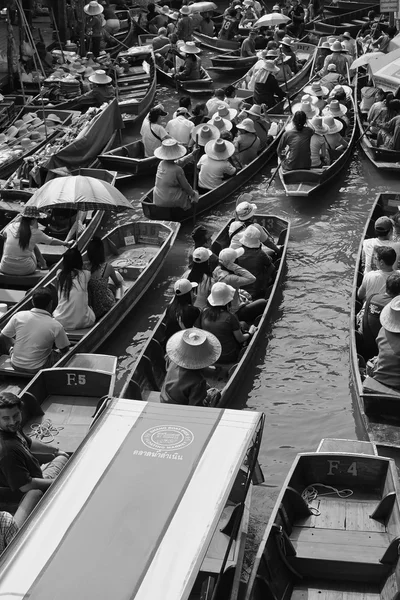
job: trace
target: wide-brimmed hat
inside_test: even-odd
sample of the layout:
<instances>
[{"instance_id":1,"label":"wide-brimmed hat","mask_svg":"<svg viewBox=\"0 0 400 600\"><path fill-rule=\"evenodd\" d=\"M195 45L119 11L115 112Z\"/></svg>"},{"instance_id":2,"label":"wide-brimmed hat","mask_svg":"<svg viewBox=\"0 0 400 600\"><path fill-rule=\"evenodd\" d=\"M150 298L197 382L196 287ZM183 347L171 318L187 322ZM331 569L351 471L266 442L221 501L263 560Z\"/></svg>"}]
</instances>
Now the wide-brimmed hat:
<instances>
[{"instance_id":1,"label":"wide-brimmed hat","mask_svg":"<svg viewBox=\"0 0 400 600\"><path fill-rule=\"evenodd\" d=\"M318 97L328 96L329 92L329 88L320 85L322 84L318 81L314 81L311 85L307 86L304 88L304 92Z\"/></svg>"},{"instance_id":2,"label":"wide-brimmed hat","mask_svg":"<svg viewBox=\"0 0 400 600\"><path fill-rule=\"evenodd\" d=\"M193 252L192 258L193 262L198 263L206 263L212 254L212 252L210 249L203 247L197 247Z\"/></svg>"},{"instance_id":3,"label":"wide-brimmed hat","mask_svg":"<svg viewBox=\"0 0 400 600\"><path fill-rule=\"evenodd\" d=\"M177 296L183 295L188 293L198 286L198 283L189 281L188 279L183 278L178 280L177 280L174 285L174 291Z\"/></svg>"},{"instance_id":4,"label":"wide-brimmed hat","mask_svg":"<svg viewBox=\"0 0 400 600\"><path fill-rule=\"evenodd\" d=\"M217 114L221 117L225 119L227 119L231 121L236 117L238 112L236 109L228 108L229 107L224 104L220 104L222 105L217 105Z\"/></svg>"},{"instance_id":5,"label":"wide-brimmed hat","mask_svg":"<svg viewBox=\"0 0 400 600\"><path fill-rule=\"evenodd\" d=\"M201 124L195 127L192 131L192 137L199 145L204 146L210 141L220 138L220 132L218 128L214 125L210 123L205 124Z\"/></svg>"},{"instance_id":6,"label":"wide-brimmed hat","mask_svg":"<svg viewBox=\"0 0 400 600\"><path fill-rule=\"evenodd\" d=\"M85 68L84 77L84 78L88 78L90 76L94 74L94 69L91 67L89 66Z\"/></svg>"},{"instance_id":7,"label":"wide-brimmed hat","mask_svg":"<svg viewBox=\"0 0 400 600\"><path fill-rule=\"evenodd\" d=\"M19 131L18 128L12 125L9 128L6 132L7 137L10 138L10 137L12 138L16 137Z\"/></svg>"},{"instance_id":8,"label":"wide-brimmed hat","mask_svg":"<svg viewBox=\"0 0 400 600\"><path fill-rule=\"evenodd\" d=\"M281 41L281 45L286 45L284 46L291 47L293 45L294 41L293 39L287 36L285 36Z\"/></svg>"},{"instance_id":9,"label":"wide-brimmed hat","mask_svg":"<svg viewBox=\"0 0 400 600\"><path fill-rule=\"evenodd\" d=\"M273 60L270 60L264 59L264 61L261 67L260 66L260 70L262 69L267 71L271 73L278 73L279 71L279 69Z\"/></svg>"},{"instance_id":10,"label":"wide-brimmed hat","mask_svg":"<svg viewBox=\"0 0 400 600\"><path fill-rule=\"evenodd\" d=\"M238 127L236 128L252 133L256 133L255 128L254 122L250 118L246 118L236 126Z\"/></svg>"},{"instance_id":11,"label":"wide-brimmed hat","mask_svg":"<svg viewBox=\"0 0 400 600\"><path fill-rule=\"evenodd\" d=\"M173 11L175 12L170 12L168 16L169 16L170 19L174 20L178 20L179 18L179 12L177 11Z\"/></svg>"},{"instance_id":12,"label":"wide-brimmed hat","mask_svg":"<svg viewBox=\"0 0 400 600\"><path fill-rule=\"evenodd\" d=\"M308 94L304 94L301 98L301 102L307 102L313 105L318 103L319 102L319 98L316 96L315 96Z\"/></svg>"},{"instance_id":13,"label":"wide-brimmed hat","mask_svg":"<svg viewBox=\"0 0 400 600\"><path fill-rule=\"evenodd\" d=\"M199 54L201 51L195 44L194 42L188 41L180 47L180 51L184 52L187 54Z\"/></svg>"},{"instance_id":14,"label":"wide-brimmed hat","mask_svg":"<svg viewBox=\"0 0 400 600\"><path fill-rule=\"evenodd\" d=\"M229 131L233 128L232 122L228 120L221 117L217 114L215 113L209 123L214 125L218 130L220 132L224 131L225 130Z\"/></svg>"},{"instance_id":15,"label":"wide-brimmed hat","mask_svg":"<svg viewBox=\"0 0 400 600\"><path fill-rule=\"evenodd\" d=\"M227 265L233 263L238 258L244 254L244 248L232 249L234 248L228 248L221 250L221 251L219 255L219 260L223 265Z\"/></svg>"},{"instance_id":16,"label":"wide-brimmed hat","mask_svg":"<svg viewBox=\"0 0 400 600\"><path fill-rule=\"evenodd\" d=\"M390 218L386 216L383 216L378 218L375 222L374 228L376 233L379 235L379 234L383 234L384 235L390 232L393 228L393 223Z\"/></svg>"},{"instance_id":17,"label":"wide-brimmed hat","mask_svg":"<svg viewBox=\"0 0 400 600\"><path fill-rule=\"evenodd\" d=\"M330 47L331 52L343 52L343 48L340 41L336 40Z\"/></svg>"},{"instance_id":18,"label":"wide-brimmed hat","mask_svg":"<svg viewBox=\"0 0 400 600\"><path fill-rule=\"evenodd\" d=\"M159 12L162 14L169 16L170 10L168 6L164 5L165 6L162 6Z\"/></svg>"},{"instance_id":19,"label":"wide-brimmed hat","mask_svg":"<svg viewBox=\"0 0 400 600\"><path fill-rule=\"evenodd\" d=\"M32 205L25 205L20 213L22 217L37 219L38 219L44 216L44 213L41 213L37 207Z\"/></svg>"},{"instance_id":20,"label":"wide-brimmed hat","mask_svg":"<svg viewBox=\"0 0 400 600\"><path fill-rule=\"evenodd\" d=\"M350 99L348 98L352 97L352 91L351 87L344 85L335 85L333 89L331 90L330 95L330 96L334 96L335 95L337 91L341 91L342 90L345 94L347 99Z\"/></svg>"},{"instance_id":21,"label":"wide-brimmed hat","mask_svg":"<svg viewBox=\"0 0 400 600\"><path fill-rule=\"evenodd\" d=\"M383 328L388 331L392 333L400 333L400 297L396 295L382 310L380 316L380 321Z\"/></svg>"},{"instance_id":22,"label":"wide-brimmed hat","mask_svg":"<svg viewBox=\"0 0 400 600\"><path fill-rule=\"evenodd\" d=\"M325 49L330 50L330 45L328 41L324 41L326 42L323 42L321 46L320 45L319 49Z\"/></svg>"},{"instance_id":23,"label":"wide-brimmed hat","mask_svg":"<svg viewBox=\"0 0 400 600\"><path fill-rule=\"evenodd\" d=\"M347 39L351 39L351 34L347 31L343 33L342 36L343 37Z\"/></svg>"},{"instance_id":24,"label":"wide-brimmed hat","mask_svg":"<svg viewBox=\"0 0 400 600\"><path fill-rule=\"evenodd\" d=\"M261 244L260 240L261 234L259 229L253 225L249 225L243 233L240 238L240 243L245 246L249 248L259 248Z\"/></svg>"},{"instance_id":25,"label":"wide-brimmed hat","mask_svg":"<svg viewBox=\"0 0 400 600\"><path fill-rule=\"evenodd\" d=\"M211 158L215 160L225 160L234 154L235 150L234 144L228 141L219 138L219 139L208 142L205 147L205 153Z\"/></svg>"},{"instance_id":26,"label":"wide-brimmed hat","mask_svg":"<svg viewBox=\"0 0 400 600\"><path fill-rule=\"evenodd\" d=\"M250 109L243 109L246 113L260 118L261 116L262 118L262 109L260 105L254 104L253 104Z\"/></svg>"},{"instance_id":27,"label":"wide-brimmed hat","mask_svg":"<svg viewBox=\"0 0 400 600\"><path fill-rule=\"evenodd\" d=\"M332 134L340 132L343 128L343 123L340 121L336 119L331 115L328 115L323 117L324 124L328 126L328 134Z\"/></svg>"},{"instance_id":28,"label":"wide-brimmed hat","mask_svg":"<svg viewBox=\"0 0 400 600\"><path fill-rule=\"evenodd\" d=\"M309 102L303 102L292 105L292 114L294 114L298 111L302 111L306 114L307 118L307 119L311 119L313 117L318 115L319 113L319 109L315 106L314 106Z\"/></svg>"},{"instance_id":29,"label":"wide-brimmed hat","mask_svg":"<svg viewBox=\"0 0 400 600\"><path fill-rule=\"evenodd\" d=\"M322 135L326 133L328 133L329 129L327 125L323 122L323 118L320 116L315 116L309 122L316 134L318 134Z\"/></svg>"},{"instance_id":30,"label":"wide-brimmed hat","mask_svg":"<svg viewBox=\"0 0 400 600\"><path fill-rule=\"evenodd\" d=\"M149 115L153 115L152 116L156 114L159 116L166 116L168 113L164 110L164 106L161 104L159 104L150 109L149 114Z\"/></svg>"},{"instance_id":31,"label":"wide-brimmed hat","mask_svg":"<svg viewBox=\"0 0 400 600\"><path fill-rule=\"evenodd\" d=\"M85 67L79 62L77 61L73 63L69 66L70 71L74 71L78 73L84 73L85 71Z\"/></svg>"},{"instance_id":32,"label":"wide-brimmed hat","mask_svg":"<svg viewBox=\"0 0 400 600\"><path fill-rule=\"evenodd\" d=\"M32 121L33 119L37 117L37 114L35 113L28 112L22 116L22 120L26 123L28 123Z\"/></svg>"},{"instance_id":33,"label":"wide-brimmed hat","mask_svg":"<svg viewBox=\"0 0 400 600\"><path fill-rule=\"evenodd\" d=\"M236 291L235 288L223 282L217 282L212 286L210 294L207 299L209 304L212 306L224 306L233 300Z\"/></svg>"},{"instance_id":34,"label":"wide-brimmed hat","mask_svg":"<svg viewBox=\"0 0 400 600\"><path fill-rule=\"evenodd\" d=\"M87 14L92 16L95 15L101 14L104 10L103 6L99 4L96 0L93 0L84 6L84 12Z\"/></svg>"},{"instance_id":35,"label":"wide-brimmed hat","mask_svg":"<svg viewBox=\"0 0 400 600\"><path fill-rule=\"evenodd\" d=\"M278 49L268 49L265 54L261 53L261 58L278 58L280 55Z\"/></svg>"},{"instance_id":36,"label":"wide-brimmed hat","mask_svg":"<svg viewBox=\"0 0 400 600\"><path fill-rule=\"evenodd\" d=\"M236 212L237 216L240 221L245 221L249 219L254 216L257 210L257 205L253 203L247 201L243 201L238 204L236 208Z\"/></svg>"},{"instance_id":37,"label":"wide-brimmed hat","mask_svg":"<svg viewBox=\"0 0 400 600\"><path fill-rule=\"evenodd\" d=\"M59 116L53 113L50 113L50 114L46 116L46 121L50 121L52 122L61 124L62 122L62 121Z\"/></svg>"},{"instance_id":38,"label":"wide-brimmed hat","mask_svg":"<svg viewBox=\"0 0 400 600\"><path fill-rule=\"evenodd\" d=\"M339 41L337 37L333 36L329 37L328 37L327 41L329 45L330 46L337 41Z\"/></svg>"},{"instance_id":39,"label":"wide-brimmed hat","mask_svg":"<svg viewBox=\"0 0 400 600\"><path fill-rule=\"evenodd\" d=\"M154 156L162 160L175 160L183 157L186 153L186 148L182 145L179 144L176 140L172 138L162 140L162 145L154 150Z\"/></svg>"},{"instance_id":40,"label":"wide-brimmed hat","mask_svg":"<svg viewBox=\"0 0 400 600\"><path fill-rule=\"evenodd\" d=\"M106 74L104 70L96 70L94 74L89 76L88 78L90 82L97 84L107 84L111 82L112 78L107 75Z\"/></svg>"},{"instance_id":41,"label":"wide-brimmed hat","mask_svg":"<svg viewBox=\"0 0 400 600\"><path fill-rule=\"evenodd\" d=\"M347 112L347 107L339 103L339 101L335 99L334 99L330 101L330 102L323 110L323 115L331 114L334 116L344 116Z\"/></svg>"},{"instance_id":42,"label":"wide-brimmed hat","mask_svg":"<svg viewBox=\"0 0 400 600\"><path fill-rule=\"evenodd\" d=\"M182 15L186 15L186 16L190 14L190 8L188 6L184 5L184 7L183 5L179 11Z\"/></svg>"},{"instance_id":43,"label":"wide-brimmed hat","mask_svg":"<svg viewBox=\"0 0 400 600\"><path fill-rule=\"evenodd\" d=\"M216 362L220 356L222 351L221 344L215 335L208 331L195 328L192 328L176 332L168 341L166 347L166 352L168 356L174 363L183 368L195 370L205 368Z\"/></svg>"}]
</instances>

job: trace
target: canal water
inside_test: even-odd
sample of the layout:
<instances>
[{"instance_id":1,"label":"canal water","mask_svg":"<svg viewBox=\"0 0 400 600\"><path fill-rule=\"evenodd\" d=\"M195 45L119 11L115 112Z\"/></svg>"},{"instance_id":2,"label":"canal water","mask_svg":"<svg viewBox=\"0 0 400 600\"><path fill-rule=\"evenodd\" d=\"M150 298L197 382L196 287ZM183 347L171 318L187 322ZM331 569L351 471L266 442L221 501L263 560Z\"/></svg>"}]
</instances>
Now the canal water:
<instances>
[{"instance_id":1,"label":"canal water","mask_svg":"<svg viewBox=\"0 0 400 600\"><path fill-rule=\"evenodd\" d=\"M255 357L238 387L238 408L265 412L266 418L260 460L266 482L255 490L253 498L249 560L262 532L280 488L297 452L314 451L323 437L354 438L362 435L352 397L349 357L349 336L350 302L356 255L366 218L377 193L390 190L400 192L400 181L395 175L378 173L357 147L346 170L323 191L310 199L286 197L277 176L267 191L267 183L277 163L270 164L246 186L228 200L198 220L215 234L233 214L237 196L244 192L251 192L261 212L282 216L291 221L291 234L287 262L287 276L266 336L260 343ZM101 350L119 356L117 391L121 388L142 347L172 296L172 284L185 270L192 227L192 223L182 227L165 265L149 291ZM151 178L126 183L119 188L132 202L134 213L122 219L142 218L140 198L154 184ZM164 88L159 90L157 99L171 112L176 108L176 94ZM123 138L128 141L138 137L138 127L126 131Z\"/></svg>"}]
</instances>

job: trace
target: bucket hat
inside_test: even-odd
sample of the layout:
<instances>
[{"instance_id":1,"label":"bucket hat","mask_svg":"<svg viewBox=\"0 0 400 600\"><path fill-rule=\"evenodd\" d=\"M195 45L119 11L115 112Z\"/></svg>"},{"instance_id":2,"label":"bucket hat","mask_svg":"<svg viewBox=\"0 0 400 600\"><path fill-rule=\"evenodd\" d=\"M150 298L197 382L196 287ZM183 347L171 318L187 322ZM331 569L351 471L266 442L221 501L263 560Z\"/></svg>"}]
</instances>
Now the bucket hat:
<instances>
[{"instance_id":1,"label":"bucket hat","mask_svg":"<svg viewBox=\"0 0 400 600\"><path fill-rule=\"evenodd\" d=\"M279 71L279 66L278 68L273 60L268 60L264 59L264 63L262 64L261 69L263 69L271 73L278 73Z\"/></svg>"},{"instance_id":2,"label":"bucket hat","mask_svg":"<svg viewBox=\"0 0 400 600\"><path fill-rule=\"evenodd\" d=\"M343 48L340 41L336 40L330 47L331 52L343 52Z\"/></svg>"},{"instance_id":3,"label":"bucket hat","mask_svg":"<svg viewBox=\"0 0 400 600\"><path fill-rule=\"evenodd\" d=\"M320 47L320 49L325 49L330 50L330 45L328 41L324 41Z\"/></svg>"},{"instance_id":4,"label":"bucket hat","mask_svg":"<svg viewBox=\"0 0 400 600\"><path fill-rule=\"evenodd\" d=\"M256 227L250 224L243 233L240 239L240 243L245 246L249 248L259 248L261 244L260 240L261 234L260 230Z\"/></svg>"},{"instance_id":5,"label":"bucket hat","mask_svg":"<svg viewBox=\"0 0 400 600\"><path fill-rule=\"evenodd\" d=\"M209 124L201 124L197 126L192 130L192 137L199 145L204 146L210 141L213 140L218 139L220 135L220 131L215 125Z\"/></svg>"},{"instance_id":6,"label":"bucket hat","mask_svg":"<svg viewBox=\"0 0 400 600\"><path fill-rule=\"evenodd\" d=\"M314 81L311 85L305 87L304 90L305 93L313 95L319 97L328 96L330 90L326 87L321 85L322 84L318 81Z\"/></svg>"},{"instance_id":7,"label":"bucket hat","mask_svg":"<svg viewBox=\"0 0 400 600\"><path fill-rule=\"evenodd\" d=\"M183 278L178 280L177 280L174 285L174 291L176 296L178 296L186 294L190 292L199 285L197 284L199 283L190 281L187 279Z\"/></svg>"},{"instance_id":8,"label":"bucket hat","mask_svg":"<svg viewBox=\"0 0 400 600\"><path fill-rule=\"evenodd\" d=\"M217 105L217 114L221 117L225 119L232 120L235 118L238 112L236 109L233 109L229 108L225 105L221 104L222 105Z\"/></svg>"},{"instance_id":9,"label":"bucket hat","mask_svg":"<svg viewBox=\"0 0 400 600\"><path fill-rule=\"evenodd\" d=\"M294 41L290 37L286 36L281 40L281 45L286 45L284 46L290 47L292 46Z\"/></svg>"},{"instance_id":10,"label":"bucket hat","mask_svg":"<svg viewBox=\"0 0 400 600\"><path fill-rule=\"evenodd\" d=\"M249 219L254 216L257 210L257 205L253 203L251 203L247 201L243 201L238 204L236 208L236 212L237 216L240 221L245 221Z\"/></svg>"},{"instance_id":11,"label":"bucket hat","mask_svg":"<svg viewBox=\"0 0 400 600\"><path fill-rule=\"evenodd\" d=\"M323 110L323 115L326 115L331 114L334 116L344 116L347 112L347 107L339 103L339 101L335 99L334 99L330 101L330 102Z\"/></svg>"},{"instance_id":12,"label":"bucket hat","mask_svg":"<svg viewBox=\"0 0 400 600\"><path fill-rule=\"evenodd\" d=\"M208 142L205 147L206 155L215 160L225 160L234 154L235 149L234 144L228 141L219 138L219 139Z\"/></svg>"},{"instance_id":13,"label":"bucket hat","mask_svg":"<svg viewBox=\"0 0 400 600\"><path fill-rule=\"evenodd\" d=\"M99 4L96 0L93 0L84 6L84 12L89 15L91 16L101 14L104 10L103 6Z\"/></svg>"},{"instance_id":14,"label":"bucket hat","mask_svg":"<svg viewBox=\"0 0 400 600\"><path fill-rule=\"evenodd\" d=\"M192 258L194 263L204 263L208 261L208 260L212 254L211 250L207 248L203 247L197 247L193 252Z\"/></svg>"},{"instance_id":15,"label":"bucket hat","mask_svg":"<svg viewBox=\"0 0 400 600\"><path fill-rule=\"evenodd\" d=\"M94 74L88 77L89 81L96 84L107 84L111 82L112 80L105 72L104 70L96 70Z\"/></svg>"},{"instance_id":16,"label":"bucket hat","mask_svg":"<svg viewBox=\"0 0 400 600\"><path fill-rule=\"evenodd\" d=\"M164 110L164 106L162 104L158 104L151 109L150 108L149 115L151 114L152 116L157 114L159 116L166 116L168 113Z\"/></svg>"},{"instance_id":17,"label":"bucket hat","mask_svg":"<svg viewBox=\"0 0 400 600\"><path fill-rule=\"evenodd\" d=\"M390 218L386 216L384 216L377 219L374 226L375 232L378 234L386 234L390 232L393 228L393 224Z\"/></svg>"},{"instance_id":18,"label":"bucket hat","mask_svg":"<svg viewBox=\"0 0 400 600\"><path fill-rule=\"evenodd\" d=\"M197 47L194 42L188 41L180 47L180 51L184 52L187 54L197 54L201 53L201 49Z\"/></svg>"},{"instance_id":19,"label":"bucket hat","mask_svg":"<svg viewBox=\"0 0 400 600\"><path fill-rule=\"evenodd\" d=\"M331 115L328 115L323 117L323 121L328 128L328 134L332 134L340 132L343 128L343 123L340 121L336 119Z\"/></svg>"},{"instance_id":20,"label":"bucket hat","mask_svg":"<svg viewBox=\"0 0 400 600\"><path fill-rule=\"evenodd\" d=\"M224 306L233 300L236 291L235 288L223 282L217 282L212 286L211 291L207 299L211 306Z\"/></svg>"},{"instance_id":21,"label":"bucket hat","mask_svg":"<svg viewBox=\"0 0 400 600\"><path fill-rule=\"evenodd\" d=\"M222 249L219 255L219 261L224 265L228 265L234 262L238 258L244 254L244 249L242 248L235 249L231 248Z\"/></svg>"},{"instance_id":22,"label":"bucket hat","mask_svg":"<svg viewBox=\"0 0 400 600\"><path fill-rule=\"evenodd\" d=\"M237 125L237 128L251 133L256 133L255 128L254 122L249 118L245 118L242 122Z\"/></svg>"},{"instance_id":23,"label":"bucket hat","mask_svg":"<svg viewBox=\"0 0 400 600\"><path fill-rule=\"evenodd\" d=\"M182 15L186 16L190 14L190 8L188 6L184 5L184 7L183 5L179 11Z\"/></svg>"},{"instance_id":24,"label":"bucket hat","mask_svg":"<svg viewBox=\"0 0 400 600\"><path fill-rule=\"evenodd\" d=\"M253 104L250 109L243 109L247 114L258 117L260 118L262 115L262 109L260 105Z\"/></svg>"},{"instance_id":25,"label":"bucket hat","mask_svg":"<svg viewBox=\"0 0 400 600\"><path fill-rule=\"evenodd\" d=\"M396 296L382 309L380 317L380 321L383 328L392 333L400 333L400 297Z\"/></svg>"},{"instance_id":26,"label":"bucket hat","mask_svg":"<svg viewBox=\"0 0 400 600\"><path fill-rule=\"evenodd\" d=\"M162 141L162 145L154 150L154 156L162 160L174 160L178 159L182 157L186 154L186 150L184 146L179 144L174 138L169 138Z\"/></svg>"},{"instance_id":27,"label":"bucket hat","mask_svg":"<svg viewBox=\"0 0 400 600\"><path fill-rule=\"evenodd\" d=\"M313 117L318 115L319 113L319 109L311 104L310 102L302 102L296 104L292 106L292 114L294 114L298 111L302 111L306 114L307 118L307 119L311 119Z\"/></svg>"},{"instance_id":28,"label":"bucket hat","mask_svg":"<svg viewBox=\"0 0 400 600\"><path fill-rule=\"evenodd\" d=\"M213 116L209 122L209 124L211 124L215 126L219 131L220 132L225 130L230 131L233 127L232 123L229 120L221 118L217 113L213 115Z\"/></svg>"},{"instance_id":29,"label":"bucket hat","mask_svg":"<svg viewBox=\"0 0 400 600\"><path fill-rule=\"evenodd\" d=\"M316 134L318 134L322 135L326 133L328 133L329 129L327 125L323 122L323 118L320 116L315 116L310 120L310 124L314 130Z\"/></svg>"},{"instance_id":30,"label":"bucket hat","mask_svg":"<svg viewBox=\"0 0 400 600\"><path fill-rule=\"evenodd\" d=\"M166 352L169 358L176 364L182 368L196 370L205 368L211 365L217 361L221 354L222 349L219 341L215 335L208 331L195 328L191 328L175 333L168 341L166 347Z\"/></svg>"},{"instance_id":31,"label":"bucket hat","mask_svg":"<svg viewBox=\"0 0 400 600\"><path fill-rule=\"evenodd\" d=\"M45 213L41 213L37 207L32 205L25 205L21 213L20 213L22 217L31 218L37 219L42 217Z\"/></svg>"}]
</instances>

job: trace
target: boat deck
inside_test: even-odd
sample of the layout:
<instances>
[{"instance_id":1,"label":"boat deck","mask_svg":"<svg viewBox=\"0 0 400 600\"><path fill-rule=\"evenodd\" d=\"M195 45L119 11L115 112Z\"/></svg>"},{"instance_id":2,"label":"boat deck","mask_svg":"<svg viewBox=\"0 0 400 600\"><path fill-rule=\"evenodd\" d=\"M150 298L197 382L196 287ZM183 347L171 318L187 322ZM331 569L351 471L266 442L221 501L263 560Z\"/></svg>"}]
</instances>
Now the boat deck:
<instances>
[{"instance_id":1,"label":"boat deck","mask_svg":"<svg viewBox=\"0 0 400 600\"><path fill-rule=\"evenodd\" d=\"M291 600L380 600L379 588L371 589L371 585L366 585L362 583L350 582L342 582L334 581L330 582L325 580L316 580L304 581L294 587Z\"/></svg>"}]
</instances>

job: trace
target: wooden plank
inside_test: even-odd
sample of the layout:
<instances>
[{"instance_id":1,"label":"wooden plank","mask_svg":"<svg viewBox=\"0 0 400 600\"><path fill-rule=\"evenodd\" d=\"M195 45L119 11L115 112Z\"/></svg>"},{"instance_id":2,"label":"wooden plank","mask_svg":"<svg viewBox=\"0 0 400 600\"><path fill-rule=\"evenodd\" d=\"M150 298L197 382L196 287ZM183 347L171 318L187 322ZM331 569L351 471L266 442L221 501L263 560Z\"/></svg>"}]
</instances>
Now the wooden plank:
<instances>
[{"instance_id":1,"label":"wooden plank","mask_svg":"<svg viewBox=\"0 0 400 600\"><path fill-rule=\"evenodd\" d=\"M338 529L345 529L346 509L344 499L336 498L328 498L320 497L319 511L320 513L315 519L315 528Z\"/></svg>"},{"instance_id":2,"label":"wooden plank","mask_svg":"<svg viewBox=\"0 0 400 600\"><path fill-rule=\"evenodd\" d=\"M340 452L360 454L377 455L376 449L373 443L364 441L354 440L335 439L331 438L326 438L320 441L317 452L321 453L326 452Z\"/></svg>"},{"instance_id":3,"label":"wooden plank","mask_svg":"<svg viewBox=\"0 0 400 600\"><path fill-rule=\"evenodd\" d=\"M373 501L355 501L347 500L345 503L346 529L350 531L357 531L386 532L386 527L380 522L370 518L370 516L379 504L379 502Z\"/></svg>"}]
</instances>

